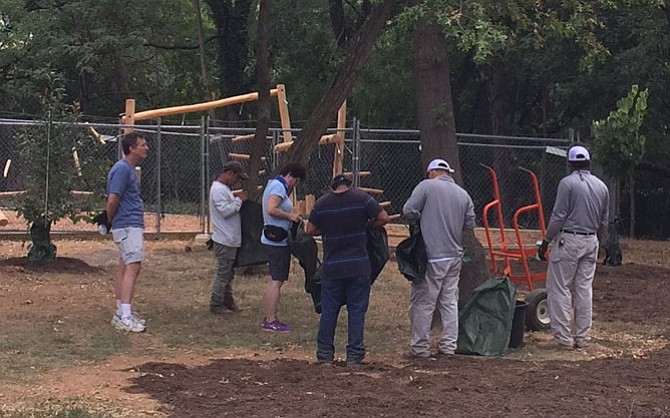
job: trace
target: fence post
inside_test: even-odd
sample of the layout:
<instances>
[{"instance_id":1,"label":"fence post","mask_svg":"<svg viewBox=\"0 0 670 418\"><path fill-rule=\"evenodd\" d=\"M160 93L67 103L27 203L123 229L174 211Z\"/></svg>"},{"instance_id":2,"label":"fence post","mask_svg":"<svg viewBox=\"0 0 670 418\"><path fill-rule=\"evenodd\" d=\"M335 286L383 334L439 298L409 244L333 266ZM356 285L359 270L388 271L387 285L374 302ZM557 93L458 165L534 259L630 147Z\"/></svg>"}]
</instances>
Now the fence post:
<instances>
[{"instance_id":1,"label":"fence post","mask_svg":"<svg viewBox=\"0 0 670 418\"><path fill-rule=\"evenodd\" d=\"M202 233L209 233L205 230L206 222L206 212L205 208L206 196L206 178L207 174L206 165L206 141L207 127L204 120L201 116L200 131L201 148L200 157L200 186L201 190L200 209L200 224Z\"/></svg>"},{"instance_id":2,"label":"fence post","mask_svg":"<svg viewBox=\"0 0 670 418\"><path fill-rule=\"evenodd\" d=\"M352 166L354 181L354 186L359 188L360 184L360 147L361 143L360 130L360 122L358 118L354 117L353 120L353 141Z\"/></svg>"},{"instance_id":3,"label":"fence post","mask_svg":"<svg viewBox=\"0 0 670 418\"><path fill-rule=\"evenodd\" d=\"M162 122L161 118L158 118L157 137L157 147L156 151L157 157L157 172L156 176L157 188L157 200L156 217L156 221L155 226L157 235L160 235L161 222L162 206L162 194L161 181L162 175L161 170L162 150Z\"/></svg>"}]
</instances>

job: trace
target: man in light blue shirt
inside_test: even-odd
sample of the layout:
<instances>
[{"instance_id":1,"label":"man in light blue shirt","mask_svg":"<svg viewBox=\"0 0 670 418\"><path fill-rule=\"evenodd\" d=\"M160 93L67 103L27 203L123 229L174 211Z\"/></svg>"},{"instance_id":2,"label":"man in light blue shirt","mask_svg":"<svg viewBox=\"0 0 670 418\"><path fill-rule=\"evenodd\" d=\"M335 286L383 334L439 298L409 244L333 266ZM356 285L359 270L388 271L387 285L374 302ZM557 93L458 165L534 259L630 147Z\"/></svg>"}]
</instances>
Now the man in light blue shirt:
<instances>
[{"instance_id":1,"label":"man in light blue shirt","mask_svg":"<svg viewBox=\"0 0 670 418\"><path fill-rule=\"evenodd\" d=\"M144 230L144 207L141 195L139 181L134 167L146 158L149 149L143 136L137 132L132 132L124 135L121 142L124 158L115 163L107 176L107 186L108 198L106 208L107 218L112 225L111 229L114 241L118 245L120 252L120 256L115 283L115 293L117 309L111 324L118 329L133 332L144 332L147 323L132 312L131 305L136 280L139 273L144 256L143 234Z\"/></svg>"}]
</instances>

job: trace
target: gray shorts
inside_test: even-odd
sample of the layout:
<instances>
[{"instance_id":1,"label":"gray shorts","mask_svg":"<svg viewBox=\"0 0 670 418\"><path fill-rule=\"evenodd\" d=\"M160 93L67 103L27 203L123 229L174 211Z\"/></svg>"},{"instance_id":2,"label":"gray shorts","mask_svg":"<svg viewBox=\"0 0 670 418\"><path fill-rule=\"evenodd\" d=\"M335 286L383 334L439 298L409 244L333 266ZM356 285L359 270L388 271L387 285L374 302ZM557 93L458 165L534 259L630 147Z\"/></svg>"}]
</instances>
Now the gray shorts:
<instances>
[{"instance_id":1,"label":"gray shorts","mask_svg":"<svg viewBox=\"0 0 670 418\"><path fill-rule=\"evenodd\" d=\"M144 249L143 228L134 227L113 229L112 232L114 242L118 245L121 257L125 265L144 261Z\"/></svg>"},{"instance_id":2,"label":"gray shorts","mask_svg":"<svg viewBox=\"0 0 670 418\"><path fill-rule=\"evenodd\" d=\"M269 270L272 281L278 281L283 282L288 280L291 260L291 253L288 246L272 246L263 244L263 246L268 255L269 263Z\"/></svg>"}]
</instances>

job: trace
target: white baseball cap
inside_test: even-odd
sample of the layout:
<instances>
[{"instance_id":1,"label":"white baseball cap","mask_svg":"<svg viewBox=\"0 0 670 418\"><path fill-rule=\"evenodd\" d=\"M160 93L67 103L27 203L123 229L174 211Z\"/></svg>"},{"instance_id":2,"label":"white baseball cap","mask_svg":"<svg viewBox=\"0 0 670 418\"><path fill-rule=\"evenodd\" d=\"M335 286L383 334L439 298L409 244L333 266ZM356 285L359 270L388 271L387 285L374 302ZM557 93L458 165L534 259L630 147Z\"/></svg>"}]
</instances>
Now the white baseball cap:
<instances>
[{"instance_id":1,"label":"white baseball cap","mask_svg":"<svg viewBox=\"0 0 670 418\"><path fill-rule=\"evenodd\" d=\"M585 147L577 145L570 148L568 152L568 161L572 162L579 161L590 161L590 155L588 151Z\"/></svg>"},{"instance_id":2,"label":"white baseball cap","mask_svg":"<svg viewBox=\"0 0 670 418\"><path fill-rule=\"evenodd\" d=\"M427 172L430 172L432 170L444 170L450 173L453 173L454 171L446 160L442 159L433 159L429 164L427 168Z\"/></svg>"}]
</instances>

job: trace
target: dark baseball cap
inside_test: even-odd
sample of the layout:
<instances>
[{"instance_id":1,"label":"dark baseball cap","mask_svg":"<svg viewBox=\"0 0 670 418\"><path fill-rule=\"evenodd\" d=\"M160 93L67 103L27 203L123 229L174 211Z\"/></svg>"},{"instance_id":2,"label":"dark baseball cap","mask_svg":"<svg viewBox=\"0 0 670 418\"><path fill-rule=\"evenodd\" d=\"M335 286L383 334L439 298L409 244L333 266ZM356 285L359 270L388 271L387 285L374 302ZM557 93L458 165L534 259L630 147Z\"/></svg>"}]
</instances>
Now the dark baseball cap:
<instances>
[{"instance_id":1,"label":"dark baseball cap","mask_svg":"<svg viewBox=\"0 0 670 418\"><path fill-rule=\"evenodd\" d=\"M332 190L334 190L341 185L345 185L348 187L352 185L353 181L353 180L350 175L340 174L334 177L331 182L330 186Z\"/></svg>"},{"instance_id":2,"label":"dark baseball cap","mask_svg":"<svg viewBox=\"0 0 670 418\"><path fill-rule=\"evenodd\" d=\"M228 171L238 174L241 179L249 179L249 176L245 173L243 168L240 162L236 161L230 161L225 164L224 165L222 170L223 172Z\"/></svg>"}]
</instances>

